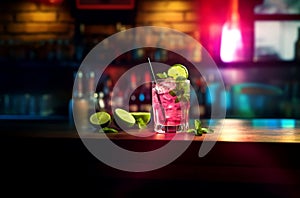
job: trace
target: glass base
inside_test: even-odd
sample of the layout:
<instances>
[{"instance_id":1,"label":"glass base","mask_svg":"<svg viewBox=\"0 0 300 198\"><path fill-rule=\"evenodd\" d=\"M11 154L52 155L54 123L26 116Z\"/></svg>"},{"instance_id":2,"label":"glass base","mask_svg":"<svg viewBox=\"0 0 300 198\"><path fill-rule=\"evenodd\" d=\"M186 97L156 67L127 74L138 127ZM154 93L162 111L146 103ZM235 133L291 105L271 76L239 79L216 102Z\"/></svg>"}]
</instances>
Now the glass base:
<instances>
[{"instance_id":1,"label":"glass base","mask_svg":"<svg viewBox=\"0 0 300 198\"><path fill-rule=\"evenodd\" d=\"M160 133L171 133L186 132L188 129L188 124L184 124L173 126L169 126L157 124L157 125L154 126L154 131Z\"/></svg>"}]
</instances>

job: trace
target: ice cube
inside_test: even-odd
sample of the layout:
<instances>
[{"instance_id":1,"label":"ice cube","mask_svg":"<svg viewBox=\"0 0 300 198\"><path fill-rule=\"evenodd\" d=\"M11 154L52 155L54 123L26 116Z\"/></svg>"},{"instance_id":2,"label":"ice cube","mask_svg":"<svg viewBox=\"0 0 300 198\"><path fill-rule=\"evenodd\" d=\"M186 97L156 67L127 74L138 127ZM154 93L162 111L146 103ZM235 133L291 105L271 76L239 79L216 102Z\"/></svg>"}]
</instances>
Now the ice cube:
<instances>
[{"instance_id":1,"label":"ice cube","mask_svg":"<svg viewBox=\"0 0 300 198\"><path fill-rule=\"evenodd\" d=\"M175 89L176 88L176 84L174 80L170 79L165 79L165 80L158 83L157 88L158 94L168 93L170 91Z\"/></svg>"}]
</instances>

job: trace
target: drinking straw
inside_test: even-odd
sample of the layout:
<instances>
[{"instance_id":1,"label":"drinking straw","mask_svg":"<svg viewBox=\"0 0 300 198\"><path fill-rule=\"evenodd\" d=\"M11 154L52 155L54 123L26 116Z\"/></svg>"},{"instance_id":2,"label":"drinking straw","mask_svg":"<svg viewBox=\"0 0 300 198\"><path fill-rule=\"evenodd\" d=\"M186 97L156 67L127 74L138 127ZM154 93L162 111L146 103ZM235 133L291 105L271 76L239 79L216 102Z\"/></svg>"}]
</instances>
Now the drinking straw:
<instances>
[{"instance_id":1,"label":"drinking straw","mask_svg":"<svg viewBox=\"0 0 300 198\"><path fill-rule=\"evenodd\" d=\"M165 122L165 112L163 106L161 102L160 97L158 93L157 86L157 80L156 80L152 65L149 57L148 56L148 60L152 76L155 83L155 91L158 99L158 103L159 102L163 117L163 118Z\"/></svg>"},{"instance_id":2,"label":"drinking straw","mask_svg":"<svg viewBox=\"0 0 300 198\"><path fill-rule=\"evenodd\" d=\"M149 57L148 56L148 60L151 72L153 79L155 83L156 85L157 83L153 69L151 62Z\"/></svg>"}]
</instances>

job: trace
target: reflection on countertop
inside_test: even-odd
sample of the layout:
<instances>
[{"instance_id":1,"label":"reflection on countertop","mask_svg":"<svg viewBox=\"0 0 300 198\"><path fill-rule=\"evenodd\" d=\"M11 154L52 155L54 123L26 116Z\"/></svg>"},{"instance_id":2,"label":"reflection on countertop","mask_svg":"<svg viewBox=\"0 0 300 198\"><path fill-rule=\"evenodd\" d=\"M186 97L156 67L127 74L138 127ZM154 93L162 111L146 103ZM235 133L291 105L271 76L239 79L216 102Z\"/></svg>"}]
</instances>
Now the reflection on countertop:
<instances>
[{"instance_id":1,"label":"reflection on countertop","mask_svg":"<svg viewBox=\"0 0 300 198\"><path fill-rule=\"evenodd\" d=\"M79 130L77 131L75 127L64 121L25 122L17 121L19 122L1 122L1 136L12 137L26 137L49 138L87 138L104 140L108 138L112 140L132 140L136 141L149 140L151 141L156 140L170 141L171 140L181 141L192 139L195 141L207 141L230 142L258 142L281 143L300 143L300 120L290 119L261 119L232 119L210 120L202 120L203 126L209 127L215 130L213 134L204 134L201 136L196 136L192 137L193 135L189 133L183 133L175 136L174 134L160 134L152 132L151 127L145 130L133 129L127 132L121 131L118 133L113 133L109 134L99 133L97 128L91 128L88 130Z\"/></svg>"}]
</instances>

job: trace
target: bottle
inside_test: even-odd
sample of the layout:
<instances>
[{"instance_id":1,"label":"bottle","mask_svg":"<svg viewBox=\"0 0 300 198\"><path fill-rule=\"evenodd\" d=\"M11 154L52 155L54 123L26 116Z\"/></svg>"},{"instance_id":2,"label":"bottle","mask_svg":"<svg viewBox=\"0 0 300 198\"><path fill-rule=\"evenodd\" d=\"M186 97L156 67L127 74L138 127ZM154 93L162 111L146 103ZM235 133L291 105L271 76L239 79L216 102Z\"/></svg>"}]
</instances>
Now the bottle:
<instances>
[{"instance_id":1,"label":"bottle","mask_svg":"<svg viewBox=\"0 0 300 198\"><path fill-rule=\"evenodd\" d=\"M89 107L89 103L87 99L84 94L83 85L83 75L82 71L78 71L76 80L75 81L75 85L76 83L75 89L73 92L73 97L70 105L71 105L73 116L74 121L77 128L77 129L82 130L86 130L89 126L89 119L88 115Z\"/></svg>"},{"instance_id":2,"label":"bottle","mask_svg":"<svg viewBox=\"0 0 300 198\"><path fill-rule=\"evenodd\" d=\"M295 61L300 62L300 26L298 29L298 35L297 39L295 43Z\"/></svg>"},{"instance_id":3,"label":"bottle","mask_svg":"<svg viewBox=\"0 0 300 198\"><path fill-rule=\"evenodd\" d=\"M105 108L108 113L112 114L112 100L111 102L112 94L113 86L113 82L110 76L108 74L106 81L105 79L103 90L104 96Z\"/></svg>"},{"instance_id":4,"label":"bottle","mask_svg":"<svg viewBox=\"0 0 300 198\"><path fill-rule=\"evenodd\" d=\"M98 100L97 98L98 108L99 106L98 110L101 111L105 111L106 108L104 98L104 94L101 90L98 94Z\"/></svg>"},{"instance_id":5,"label":"bottle","mask_svg":"<svg viewBox=\"0 0 300 198\"><path fill-rule=\"evenodd\" d=\"M89 115L91 115L97 111L99 110L97 99L98 101L98 95L99 94L95 93L95 73L92 71L90 71L88 77L88 90L87 95L89 106Z\"/></svg>"},{"instance_id":6,"label":"bottle","mask_svg":"<svg viewBox=\"0 0 300 198\"><path fill-rule=\"evenodd\" d=\"M202 77L201 76L199 83L199 90L198 94L199 98L198 98L200 114L201 117L206 117L207 115L206 104L207 106L206 97L206 92L207 86L205 82L205 79Z\"/></svg>"},{"instance_id":7,"label":"bottle","mask_svg":"<svg viewBox=\"0 0 300 198\"><path fill-rule=\"evenodd\" d=\"M117 87L114 87L111 97L112 104L111 104L114 109L117 108L123 108L124 106L123 102L124 96L123 90Z\"/></svg>"},{"instance_id":8,"label":"bottle","mask_svg":"<svg viewBox=\"0 0 300 198\"><path fill-rule=\"evenodd\" d=\"M128 94L130 96L129 99L129 111L130 111L134 112L139 111L139 103L138 99L139 95L138 91L136 90L137 86L137 81L136 76L135 74L131 74L130 83L129 81L130 85L127 90L125 94Z\"/></svg>"},{"instance_id":9,"label":"bottle","mask_svg":"<svg viewBox=\"0 0 300 198\"><path fill-rule=\"evenodd\" d=\"M142 48L136 48L132 50L132 55L133 61L139 62L143 60L145 56L145 50L142 46ZM134 39L135 44L139 44L141 42L141 38L138 32L136 35L135 33L135 41Z\"/></svg>"},{"instance_id":10,"label":"bottle","mask_svg":"<svg viewBox=\"0 0 300 198\"><path fill-rule=\"evenodd\" d=\"M207 116L206 113L207 113L206 108L206 86L204 78L202 76L199 78L194 79L195 88L195 92L197 100L197 102L199 106L200 107L196 108L191 109L191 113L193 116L203 118Z\"/></svg>"},{"instance_id":11,"label":"bottle","mask_svg":"<svg viewBox=\"0 0 300 198\"><path fill-rule=\"evenodd\" d=\"M163 48L162 48L164 45L165 39L166 41L165 33L161 33L158 39L157 44L158 48L155 49L154 56L154 60L159 62L163 62L167 60L167 50L166 50Z\"/></svg>"},{"instance_id":12,"label":"bottle","mask_svg":"<svg viewBox=\"0 0 300 198\"><path fill-rule=\"evenodd\" d=\"M152 111L151 110L151 102L152 104L151 97L151 79L150 72L145 72L144 77L144 83L140 88L139 94L138 96L138 100L140 105L139 107L139 111L148 112Z\"/></svg>"}]
</instances>

